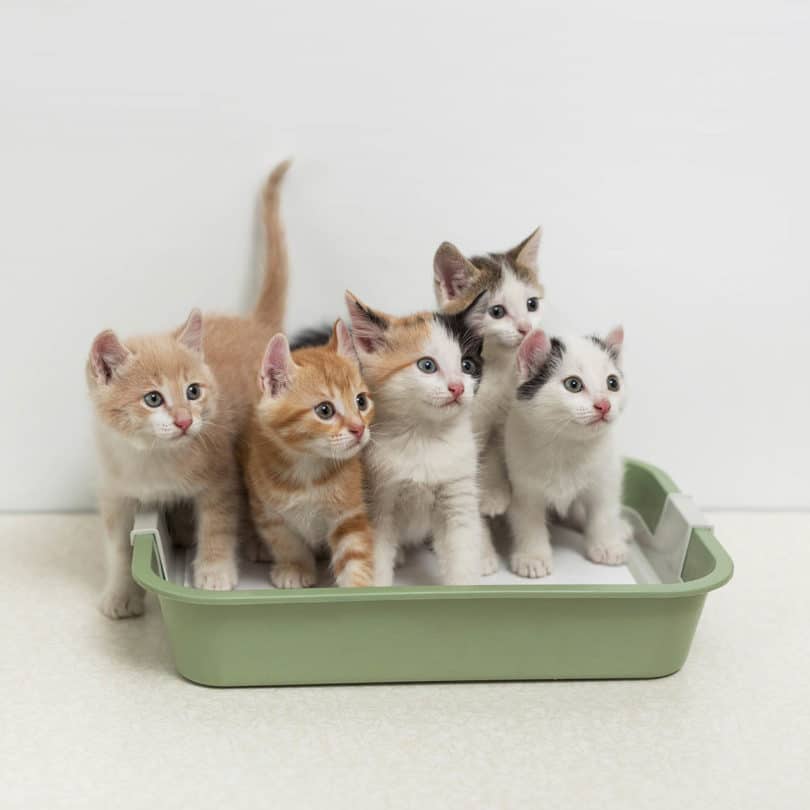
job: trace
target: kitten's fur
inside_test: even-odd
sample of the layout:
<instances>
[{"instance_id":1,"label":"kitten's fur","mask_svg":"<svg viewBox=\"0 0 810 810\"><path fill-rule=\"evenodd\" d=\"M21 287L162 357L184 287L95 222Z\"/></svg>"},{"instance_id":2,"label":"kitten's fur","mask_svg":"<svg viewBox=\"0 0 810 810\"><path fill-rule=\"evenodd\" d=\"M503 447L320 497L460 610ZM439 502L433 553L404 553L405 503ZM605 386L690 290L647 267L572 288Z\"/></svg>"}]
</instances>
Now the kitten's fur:
<instances>
[{"instance_id":1,"label":"kitten's fur","mask_svg":"<svg viewBox=\"0 0 810 810\"><path fill-rule=\"evenodd\" d=\"M513 495L507 514L515 542L509 562L512 570L523 577L543 577L552 571L552 553L547 525L549 511L582 524L587 557L598 563L617 564L625 562L630 528L620 516L622 476L622 461L614 445L613 424L624 408L626 395L621 364L623 330L617 326L604 340L594 337L548 338L542 330L534 330L523 341L517 354L518 388L505 425L505 451ZM569 391L563 382L573 376L581 381L581 391ZM608 377L617 379L619 390L609 390Z\"/></svg>"},{"instance_id":2,"label":"kitten's fur","mask_svg":"<svg viewBox=\"0 0 810 810\"><path fill-rule=\"evenodd\" d=\"M473 427L479 441L480 455L480 512L488 516L500 515L506 510L511 496L503 452L503 427L516 384L515 354L523 336L540 324L544 291L538 279L538 255L541 233L539 228L510 251L465 258L455 245L445 242L438 248L434 261L434 286L437 302L444 312L457 314L483 342L483 355L486 371L473 407ZM505 310L502 318L495 318L489 313L497 305ZM528 311L528 299L537 299L536 311ZM488 530L485 534L485 543L492 547Z\"/></svg>"},{"instance_id":3,"label":"kitten's fur","mask_svg":"<svg viewBox=\"0 0 810 810\"><path fill-rule=\"evenodd\" d=\"M390 585L399 548L424 542L431 534L444 585L470 585L478 582L482 567L489 573L497 563L491 558L482 561L482 521L478 512L477 449L472 429L472 403L481 367L479 342L472 337L457 317L428 313L396 317L374 311L347 292L354 339L364 377L376 402L374 437L366 452L370 486L370 508L375 534L376 585ZM427 357L437 365L437 370L427 374L416 366Z\"/></svg>"},{"instance_id":4,"label":"kitten's fur","mask_svg":"<svg viewBox=\"0 0 810 810\"><path fill-rule=\"evenodd\" d=\"M269 342L260 371L261 396L239 448L255 526L272 553L271 582L279 588L314 586L316 579L316 564L313 552L329 542L332 568L338 586L368 586L373 584L373 542L364 504L363 469L359 453L368 442L374 407L361 376L351 337L342 321L337 320L327 346L301 348L291 353L285 337L279 333ZM334 412L326 418L319 417L317 409L326 403Z\"/></svg>"},{"instance_id":5,"label":"kitten's fur","mask_svg":"<svg viewBox=\"0 0 810 810\"><path fill-rule=\"evenodd\" d=\"M235 441L254 399L256 371L269 337L283 327L288 272L285 239L279 216L279 186L289 165L285 161L272 172L264 189L264 220L267 243L265 273L259 301L250 317L205 316L194 309L183 326L168 334L144 336L122 341L109 329L94 339L87 364L88 389L97 416L95 426L99 460L99 502L105 533L107 574L99 608L111 619L143 613L143 591L131 578L129 533L139 504L171 505L189 499L195 502L198 548L194 565L195 587L220 590L233 588L237 582L236 546L239 523L247 510L235 456ZM150 408L144 399L149 392L158 392L162 401ZM193 399L188 386L198 384L200 397Z\"/></svg>"}]
</instances>

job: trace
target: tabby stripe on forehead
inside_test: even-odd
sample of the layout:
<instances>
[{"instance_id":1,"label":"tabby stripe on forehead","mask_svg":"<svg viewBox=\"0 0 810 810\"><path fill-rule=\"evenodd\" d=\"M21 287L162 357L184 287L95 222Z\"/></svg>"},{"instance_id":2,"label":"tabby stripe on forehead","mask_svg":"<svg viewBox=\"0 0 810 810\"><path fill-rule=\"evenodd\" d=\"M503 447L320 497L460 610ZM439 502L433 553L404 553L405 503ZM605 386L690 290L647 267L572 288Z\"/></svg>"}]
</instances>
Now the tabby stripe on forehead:
<instances>
[{"instance_id":1,"label":"tabby stripe on forehead","mask_svg":"<svg viewBox=\"0 0 810 810\"><path fill-rule=\"evenodd\" d=\"M539 389L549 381L559 364L566 349L565 345L559 338L551 337L551 351L550 355L546 361L535 374L534 376L519 386L517 390L517 398L520 400L528 400L532 399Z\"/></svg>"},{"instance_id":2,"label":"tabby stripe on forehead","mask_svg":"<svg viewBox=\"0 0 810 810\"><path fill-rule=\"evenodd\" d=\"M273 427L277 431L287 427L299 421L304 416L310 412L311 408L302 408L294 411L286 415L286 416L274 423Z\"/></svg>"}]
</instances>

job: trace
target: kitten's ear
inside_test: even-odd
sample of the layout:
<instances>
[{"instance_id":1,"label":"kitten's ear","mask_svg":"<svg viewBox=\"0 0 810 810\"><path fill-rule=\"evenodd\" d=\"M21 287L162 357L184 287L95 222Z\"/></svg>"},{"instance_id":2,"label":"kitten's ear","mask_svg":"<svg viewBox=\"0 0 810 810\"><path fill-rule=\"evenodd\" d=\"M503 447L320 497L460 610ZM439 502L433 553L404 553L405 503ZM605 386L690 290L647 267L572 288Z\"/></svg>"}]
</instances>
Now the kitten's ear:
<instances>
[{"instance_id":1,"label":"kitten's ear","mask_svg":"<svg viewBox=\"0 0 810 810\"><path fill-rule=\"evenodd\" d=\"M369 354L373 353L385 345L386 341L385 334L389 326L389 322L387 318L368 307L350 292L346 290L345 299L349 312L352 325L354 346L361 352Z\"/></svg>"},{"instance_id":2,"label":"kitten's ear","mask_svg":"<svg viewBox=\"0 0 810 810\"><path fill-rule=\"evenodd\" d=\"M610 330L605 339L605 343L609 352L617 362L618 362L621 357L624 339L624 331L623 326L619 325Z\"/></svg>"},{"instance_id":3,"label":"kitten's ear","mask_svg":"<svg viewBox=\"0 0 810 810\"><path fill-rule=\"evenodd\" d=\"M202 354L203 344L203 322L202 315L199 309L195 308L191 310L185 324L174 334L179 343L191 351Z\"/></svg>"},{"instance_id":4,"label":"kitten's ear","mask_svg":"<svg viewBox=\"0 0 810 810\"><path fill-rule=\"evenodd\" d=\"M112 330L105 330L96 336L92 344L89 361L91 369L98 383L105 384L111 380L116 371L130 356L130 352L120 341Z\"/></svg>"},{"instance_id":5,"label":"kitten's ear","mask_svg":"<svg viewBox=\"0 0 810 810\"><path fill-rule=\"evenodd\" d=\"M537 329L526 335L519 347L517 354L518 377L520 383L526 382L541 368L548 358L551 350L551 344L547 335L543 330Z\"/></svg>"},{"instance_id":6,"label":"kitten's ear","mask_svg":"<svg viewBox=\"0 0 810 810\"><path fill-rule=\"evenodd\" d=\"M272 337L267 346L262 362L259 378L260 389L272 397L276 397L288 390L292 382L296 367L292 357L286 336L280 332Z\"/></svg>"},{"instance_id":7,"label":"kitten's ear","mask_svg":"<svg viewBox=\"0 0 810 810\"><path fill-rule=\"evenodd\" d=\"M542 228L538 227L537 229L518 245L507 252L507 256L513 263L527 268L537 273L539 267L538 258L540 245L542 234Z\"/></svg>"},{"instance_id":8,"label":"kitten's ear","mask_svg":"<svg viewBox=\"0 0 810 810\"><path fill-rule=\"evenodd\" d=\"M436 297L439 307L443 308L463 295L469 290L478 273L474 265L452 244L444 241L438 248L434 257L434 284Z\"/></svg>"},{"instance_id":9,"label":"kitten's ear","mask_svg":"<svg viewBox=\"0 0 810 810\"><path fill-rule=\"evenodd\" d=\"M356 362L359 360L356 352L351 334L345 324L341 319L337 319L333 327L332 335L329 342L329 347L335 351L339 355Z\"/></svg>"}]
</instances>

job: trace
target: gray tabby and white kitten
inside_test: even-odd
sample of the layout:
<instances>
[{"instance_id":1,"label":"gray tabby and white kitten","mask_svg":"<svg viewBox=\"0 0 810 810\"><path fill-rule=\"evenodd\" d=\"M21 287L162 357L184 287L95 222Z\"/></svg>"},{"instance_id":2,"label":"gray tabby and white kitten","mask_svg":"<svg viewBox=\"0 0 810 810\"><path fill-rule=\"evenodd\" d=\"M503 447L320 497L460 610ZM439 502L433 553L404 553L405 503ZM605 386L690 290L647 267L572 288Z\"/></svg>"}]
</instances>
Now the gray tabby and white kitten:
<instances>
[{"instance_id":1,"label":"gray tabby and white kitten","mask_svg":"<svg viewBox=\"0 0 810 810\"><path fill-rule=\"evenodd\" d=\"M434 261L434 285L437 302L445 313L459 315L474 334L483 339L482 354L486 371L473 406L473 427L477 436L480 454L480 512L489 517L506 512L511 496L503 452L503 426L517 385L515 359L517 349L525 335L540 325L544 290L538 278L538 255L542 231L539 227L527 238L511 250L467 258L452 244L445 242L437 250ZM497 570L497 558L486 533L485 571Z\"/></svg>"},{"instance_id":2,"label":"gray tabby and white kitten","mask_svg":"<svg viewBox=\"0 0 810 810\"><path fill-rule=\"evenodd\" d=\"M516 574L527 577L543 577L552 571L552 555L547 520L549 512L582 525L587 556L594 562L615 565L625 562L631 530L620 514L622 475L622 461L614 444L613 427L626 403L626 387L621 365L623 330L618 326L603 339L597 337L549 338L541 329L532 332L523 340L517 354L518 387L505 426L505 451L509 476L512 483L512 499L507 513L515 543L508 563Z\"/></svg>"}]
</instances>

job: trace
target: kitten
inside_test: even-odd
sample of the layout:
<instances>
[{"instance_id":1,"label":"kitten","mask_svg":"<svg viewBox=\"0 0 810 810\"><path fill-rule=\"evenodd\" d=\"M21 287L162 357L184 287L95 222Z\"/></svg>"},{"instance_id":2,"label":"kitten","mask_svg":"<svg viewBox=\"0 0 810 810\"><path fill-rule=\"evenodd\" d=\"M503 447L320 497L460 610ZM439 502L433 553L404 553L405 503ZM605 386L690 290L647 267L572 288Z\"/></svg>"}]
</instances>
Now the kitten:
<instances>
[{"instance_id":1,"label":"kitten","mask_svg":"<svg viewBox=\"0 0 810 810\"><path fill-rule=\"evenodd\" d=\"M479 442L480 457L480 512L491 518L506 511L511 495L503 451L503 427L516 384L515 352L523 337L540 323L544 290L538 279L538 255L541 233L540 227L510 251L465 258L455 246L446 241L438 248L434 261L434 286L437 302L444 312L458 315L471 330L483 340L482 354L486 369L473 409L473 427ZM485 524L485 558L492 560L496 569L498 565L489 530Z\"/></svg>"},{"instance_id":2,"label":"kitten","mask_svg":"<svg viewBox=\"0 0 810 810\"><path fill-rule=\"evenodd\" d=\"M616 565L626 561L630 528L620 516L622 477L622 461L614 445L613 426L625 406L626 392L621 363L623 329L617 326L604 340L596 337L548 338L542 330L535 330L525 337L517 353L518 389L505 425L505 452L513 493L508 515L515 543L509 560L512 571L524 577L543 577L552 571L552 553L546 521L550 508L561 518L581 518L587 556L594 562Z\"/></svg>"},{"instance_id":3,"label":"kitten","mask_svg":"<svg viewBox=\"0 0 810 810\"><path fill-rule=\"evenodd\" d=\"M271 173L264 190L264 216L267 250L263 288L251 317L205 316L195 309L181 327L168 334L137 337L122 342L110 329L99 334L93 342L86 369L90 397L96 414L95 428L100 469L99 502L105 534L107 573L99 609L111 619L143 613L143 591L131 578L130 530L139 504L170 505L193 499L199 538L194 568L194 586L214 590L229 590L237 584L236 546L239 520L246 512L244 493L235 458L235 440L247 417L254 397L255 373L269 337L282 328L288 275L286 246L279 214L279 187L289 165L285 161Z\"/></svg>"},{"instance_id":4,"label":"kitten","mask_svg":"<svg viewBox=\"0 0 810 810\"><path fill-rule=\"evenodd\" d=\"M269 576L277 588L311 587L317 579L314 552L327 541L331 552L332 569L338 586L368 586L373 584L373 542L364 504L363 473L360 450L367 445L374 406L361 376L351 337L343 321L337 320L327 346L300 348L292 352L283 334L276 334L267 346L259 377L261 397L239 447L254 525L275 559Z\"/></svg>"},{"instance_id":5,"label":"kitten","mask_svg":"<svg viewBox=\"0 0 810 810\"><path fill-rule=\"evenodd\" d=\"M346 298L351 318L355 346L376 407L374 437L366 452L370 489L370 508L375 534L375 584L391 585L398 548L424 542L431 534L444 585L470 585L478 582L483 566L491 570L491 561L482 561L482 521L478 511L477 450L472 429L472 403L481 373L480 345L457 317L427 312L399 318L374 311L348 292Z\"/></svg>"}]
</instances>

